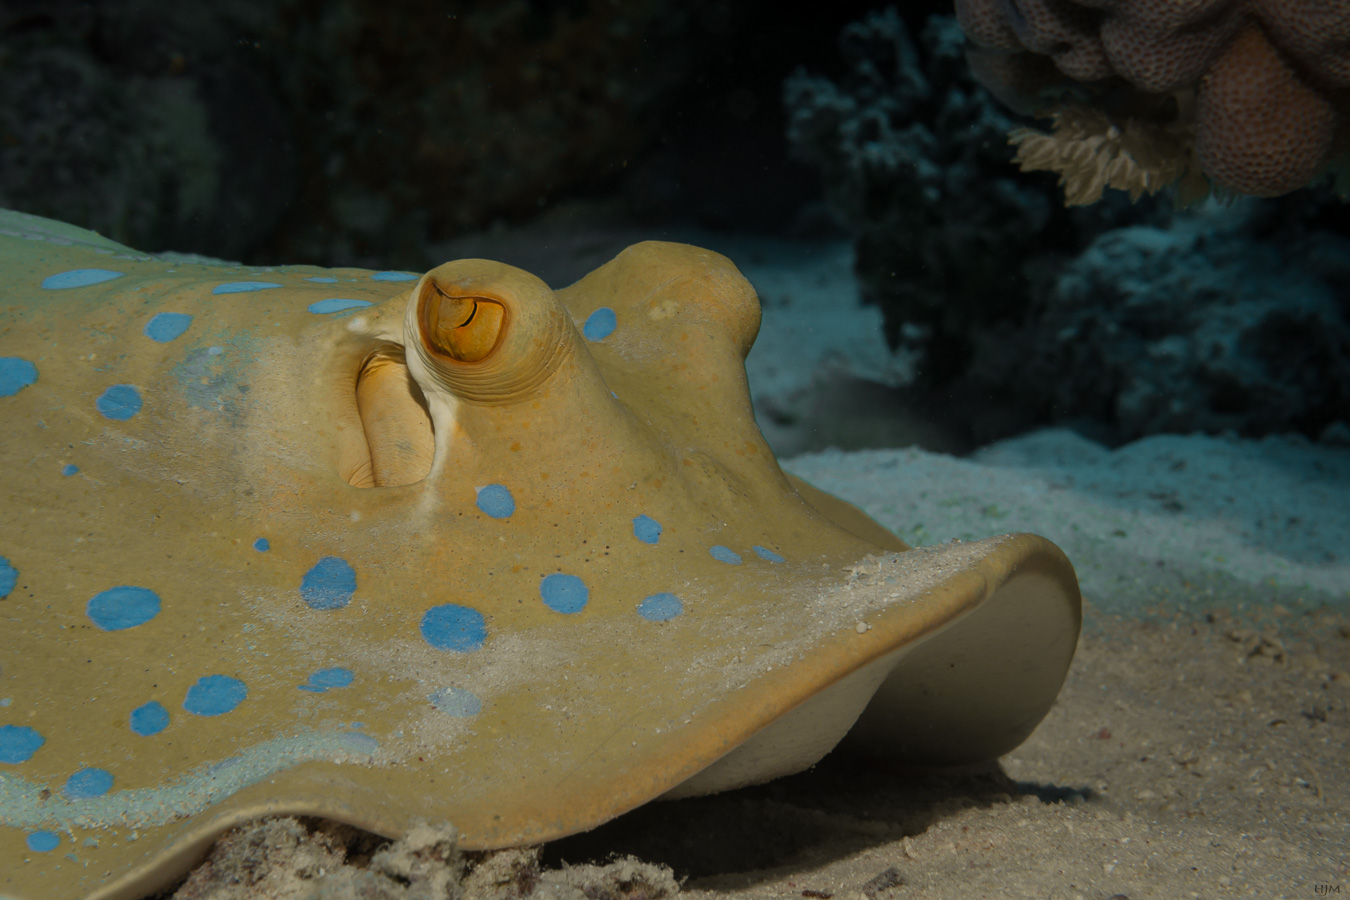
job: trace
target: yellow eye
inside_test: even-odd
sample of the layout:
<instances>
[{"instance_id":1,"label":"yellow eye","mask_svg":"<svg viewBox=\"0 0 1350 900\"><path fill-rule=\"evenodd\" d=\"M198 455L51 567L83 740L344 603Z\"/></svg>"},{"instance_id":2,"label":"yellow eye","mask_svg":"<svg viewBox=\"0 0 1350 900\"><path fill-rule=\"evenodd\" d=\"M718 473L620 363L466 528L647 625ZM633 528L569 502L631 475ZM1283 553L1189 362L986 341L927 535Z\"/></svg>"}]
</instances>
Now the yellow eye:
<instances>
[{"instance_id":1,"label":"yellow eye","mask_svg":"<svg viewBox=\"0 0 1350 900\"><path fill-rule=\"evenodd\" d=\"M506 310L502 303L490 298L480 297L450 296L432 281L424 287L419 306L421 332L425 346L435 354L462 362L477 362L487 357L498 343L506 318Z\"/></svg>"}]
</instances>

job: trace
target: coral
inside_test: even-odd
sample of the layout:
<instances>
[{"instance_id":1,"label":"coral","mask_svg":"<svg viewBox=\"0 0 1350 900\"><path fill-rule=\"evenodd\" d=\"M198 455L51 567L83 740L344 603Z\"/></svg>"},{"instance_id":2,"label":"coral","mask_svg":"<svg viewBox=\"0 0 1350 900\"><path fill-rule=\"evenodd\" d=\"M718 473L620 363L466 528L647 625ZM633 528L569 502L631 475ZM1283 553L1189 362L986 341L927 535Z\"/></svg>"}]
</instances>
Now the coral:
<instances>
[{"instance_id":1,"label":"coral","mask_svg":"<svg viewBox=\"0 0 1350 900\"><path fill-rule=\"evenodd\" d=\"M958 20L976 46L970 58L976 73L998 97L1021 109L1080 122L1089 118L1088 106L1123 134L1135 134L1133 141L1114 143L1111 152L1085 153L1079 129L1057 129L1041 140L1067 144L1065 149L1018 155L1024 167L1056 166L1063 176L1070 202L1089 202L1100 184L1147 190L1163 182L1181 181L1194 196L1193 169L1197 166L1214 185L1228 191L1267 197L1285 194L1344 164L1350 130L1350 5L1304 0L956 0ZM1177 97L1170 119L1156 115L1161 97ZM1052 61L1059 78L1047 75L1046 58ZM1028 148L1028 135L1017 135L1024 152ZM1122 168L1141 174L1123 179ZM1154 151L1169 149L1166 159Z\"/></svg>"},{"instance_id":2,"label":"coral","mask_svg":"<svg viewBox=\"0 0 1350 900\"><path fill-rule=\"evenodd\" d=\"M1035 317L1020 336L984 335L983 370L975 375L988 391L1015 384L1016 402L1039 408L1032 417L1041 421L1090 421L1108 429L1109 440L1124 441L1159 432L1235 432L1248 436L1297 431L1315 438L1350 410L1350 317L1341 285L1350 273L1350 241L1319 231L1256 237L1268 224L1223 208L1221 216L1188 218L1167 229L1143 226L1117 229L1099 236L1083 254L1059 268L1036 288Z\"/></svg>"},{"instance_id":3,"label":"coral","mask_svg":"<svg viewBox=\"0 0 1350 900\"><path fill-rule=\"evenodd\" d=\"M457 833L452 825L417 822L401 839L391 842L356 828L318 819L274 817L247 822L220 836L204 861L177 887L169 900L250 900L290 898L294 900L522 900L658 900L679 895L679 886L669 868L624 857L602 866L590 864L549 869L541 865L539 847L464 854L457 849Z\"/></svg>"},{"instance_id":4,"label":"coral","mask_svg":"<svg viewBox=\"0 0 1350 900\"><path fill-rule=\"evenodd\" d=\"M1197 154L1205 170L1217 183L1240 192L1264 196L1284 194L1307 183L1325 167L1343 116L1330 99L1303 81L1255 26L1248 26L1235 39L1210 69L1199 90L1196 114Z\"/></svg>"},{"instance_id":5,"label":"coral","mask_svg":"<svg viewBox=\"0 0 1350 900\"><path fill-rule=\"evenodd\" d=\"M1194 91L1128 95L1106 112L1083 103L1056 109L1054 137L1019 127L950 55L959 45L954 22L934 17L914 43L898 16L888 11L849 27L840 40L850 72L837 83L799 73L786 85L794 147L821 167L831 203L856 239L856 265L865 298L881 306L890 345L918 358L918 378L903 390L908 408L933 417L959 439L980 443L1050 422L1087 423L1108 442L1164 431L1237 431L1250 436L1292 430L1316 438L1350 407L1350 317L1343 285L1350 282L1350 244L1328 233L1344 210L1324 189L1310 190L1262 203L1246 202L1175 216L1151 194L1175 182L1182 203L1208 193L1194 135ZM1051 56L976 49L979 76L1017 58L1020 91L1058 84ZM1024 166L1064 173L1073 208L1056 203L1057 188L1043 175L1010 180L1005 132L1013 131ZM984 16L965 26L988 43L1020 41L1000 16ZM1011 101L1020 96L1006 80L998 83Z\"/></svg>"},{"instance_id":6,"label":"coral","mask_svg":"<svg viewBox=\"0 0 1350 900\"><path fill-rule=\"evenodd\" d=\"M970 360L972 333L1018 321L1028 301L1025 261L1051 252L1075 252L1110 222L1117 209L1109 205L1069 214L1058 207L1050 181L1013 177L1005 135L1017 123L973 80L963 60L963 35L952 17L930 16L916 44L896 10L889 9L846 27L838 40L848 71L838 82L799 71L786 81L784 95L789 114L789 140L796 154L820 167L831 207L855 239L856 265L865 301L881 306L888 344L918 358L918 378L940 384L962 372Z\"/></svg>"},{"instance_id":7,"label":"coral","mask_svg":"<svg viewBox=\"0 0 1350 900\"><path fill-rule=\"evenodd\" d=\"M1200 172L1193 150L1193 131L1181 119L1150 126L1138 119L1128 119L1120 126L1100 110L1073 105L1053 113L1053 131L1050 135L1027 127L1012 130L1009 141L1018 147L1016 159L1024 171L1046 170L1060 173L1067 206L1096 204L1107 187L1127 191L1132 201L1177 183L1180 203L1185 206L1208 193L1208 186Z\"/></svg>"}]
</instances>

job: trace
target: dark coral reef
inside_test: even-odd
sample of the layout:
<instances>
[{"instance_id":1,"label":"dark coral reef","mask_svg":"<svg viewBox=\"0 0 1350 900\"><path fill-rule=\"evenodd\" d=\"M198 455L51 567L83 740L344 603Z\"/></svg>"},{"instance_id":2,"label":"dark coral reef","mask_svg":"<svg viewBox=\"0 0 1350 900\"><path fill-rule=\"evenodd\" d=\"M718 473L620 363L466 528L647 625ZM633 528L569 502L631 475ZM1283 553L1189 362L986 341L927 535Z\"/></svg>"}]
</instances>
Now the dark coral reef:
<instances>
[{"instance_id":1,"label":"dark coral reef","mask_svg":"<svg viewBox=\"0 0 1350 900\"><path fill-rule=\"evenodd\" d=\"M1311 0L956 0L957 17L974 43L969 59L985 84L1013 107L1055 119L1053 133L1019 132L1019 161L1027 168L1061 172L1070 203L1093 203L1107 186L1140 194L1176 182L1183 197L1198 198L1208 191L1208 181L1225 191L1273 198L1301 188L1334 167L1340 171L1343 189L1350 125L1350 4Z\"/></svg>"},{"instance_id":2,"label":"dark coral reef","mask_svg":"<svg viewBox=\"0 0 1350 900\"><path fill-rule=\"evenodd\" d=\"M1233 432L1246 435L1297 432L1313 437L1334 436L1350 419L1350 276L1350 240L1319 231L1260 236L1262 215L1220 208L1217 213L1181 218L1169 228L1133 226L1102 233L1083 253L1054 272L1036 289L1036 316L1006 349L992 348L970 375L992 391L999 385L1016 385L1015 391L1000 390L1048 419L1099 423L1117 442L1156 433ZM987 345L1000 340L986 334Z\"/></svg>"},{"instance_id":3,"label":"dark coral reef","mask_svg":"<svg viewBox=\"0 0 1350 900\"><path fill-rule=\"evenodd\" d=\"M953 17L930 16L916 41L894 8L872 14L844 28L838 40L847 71L838 81L799 70L784 83L791 146L798 154L820 167L830 205L854 239L864 300L882 307L888 344L917 358L921 381L931 386L949 382L970 367L974 333L1015 328L1026 315L1031 291L1024 264L1045 254L1078 252L1093 236L1118 221L1138 221L1160 216L1153 205L1143 212L1116 202L1084 211L1063 211L1050 178L1021 176L1012 166L1007 134L1018 123L971 75L964 56L964 38Z\"/></svg>"},{"instance_id":4,"label":"dark coral reef","mask_svg":"<svg viewBox=\"0 0 1350 900\"><path fill-rule=\"evenodd\" d=\"M1170 204L1146 197L1133 207L1116 191L1090 207L1065 210L1051 179L1017 174L1006 134L1019 122L974 79L963 62L962 32L951 18L931 16L915 43L901 17L890 9L844 28L839 41L848 72L838 81L798 72L785 85L791 143L821 169L829 202L853 238L864 299L882 306L890 345L919 359L909 401L939 418L961 416L950 424L977 444L1049 422L1072 422L1113 444L1156 432L1341 433L1350 406L1350 241L1325 226L1336 203L1327 190L1172 213Z\"/></svg>"}]
</instances>

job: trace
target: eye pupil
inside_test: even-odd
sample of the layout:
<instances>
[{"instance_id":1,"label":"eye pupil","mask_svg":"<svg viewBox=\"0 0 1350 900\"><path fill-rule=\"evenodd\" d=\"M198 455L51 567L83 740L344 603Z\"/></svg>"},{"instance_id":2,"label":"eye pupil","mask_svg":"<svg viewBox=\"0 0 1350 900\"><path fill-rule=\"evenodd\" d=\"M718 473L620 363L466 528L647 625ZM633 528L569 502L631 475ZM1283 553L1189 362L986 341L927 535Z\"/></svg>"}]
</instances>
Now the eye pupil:
<instances>
[{"instance_id":1,"label":"eye pupil","mask_svg":"<svg viewBox=\"0 0 1350 900\"><path fill-rule=\"evenodd\" d=\"M506 316L505 306L495 299L483 297L452 296L432 281L424 290L419 300L419 314L423 343L434 354L461 362L477 362L487 357L497 345L504 327Z\"/></svg>"}]
</instances>

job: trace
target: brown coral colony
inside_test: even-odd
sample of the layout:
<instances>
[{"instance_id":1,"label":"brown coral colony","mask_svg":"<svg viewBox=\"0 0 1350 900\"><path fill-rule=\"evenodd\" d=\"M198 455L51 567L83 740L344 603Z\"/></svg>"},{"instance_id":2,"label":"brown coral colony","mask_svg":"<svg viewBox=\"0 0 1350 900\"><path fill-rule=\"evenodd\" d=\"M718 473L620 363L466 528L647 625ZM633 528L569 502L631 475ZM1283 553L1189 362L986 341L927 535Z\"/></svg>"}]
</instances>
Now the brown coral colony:
<instances>
[{"instance_id":1,"label":"brown coral colony","mask_svg":"<svg viewBox=\"0 0 1350 900\"><path fill-rule=\"evenodd\" d=\"M1235 191L1260 196L1275 196L1293 191L1312 180L1325 166L1331 154L1340 117L1330 100L1304 82L1285 62L1259 26L1249 25L1236 37L1202 79L1197 98L1197 151L1203 170L1216 182Z\"/></svg>"},{"instance_id":2,"label":"brown coral colony","mask_svg":"<svg viewBox=\"0 0 1350 900\"><path fill-rule=\"evenodd\" d=\"M1167 131L1168 143L1187 158L1171 159L1167 175L1194 167L1222 190L1259 196L1279 196L1306 185L1334 166L1341 167L1350 148L1350 3L1320 0L956 0L958 18L971 42L976 73L1001 100L1038 115L1081 122L1084 106L1104 112L1119 134L1142 128ZM1094 170L1114 165L1118 173L1129 150L1097 137L1086 151L1081 133L1057 128L1052 136L1025 131L1015 136L1022 167L1058 170L1070 197L1086 203L1100 195L1100 184L1154 191L1160 173L1143 174L1144 160L1129 161L1141 173L1138 186ZM1158 109L1157 98L1175 97L1173 121L1147 121L1135 115L1140 108ZM1122 82L1132 88L1133 99L1120 102ZM1046 83L1047 57L1059 75ZM1046 150L1049 140L1059 145L1058 153ZM1085 166L1086 154L1099 158ZM1177 135L1192 136L1178 144Z\"/></svg>"}]
</instances>

